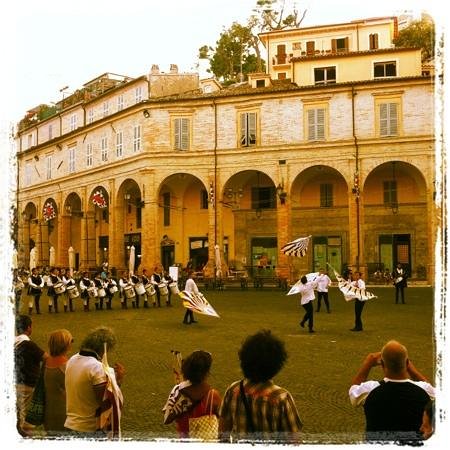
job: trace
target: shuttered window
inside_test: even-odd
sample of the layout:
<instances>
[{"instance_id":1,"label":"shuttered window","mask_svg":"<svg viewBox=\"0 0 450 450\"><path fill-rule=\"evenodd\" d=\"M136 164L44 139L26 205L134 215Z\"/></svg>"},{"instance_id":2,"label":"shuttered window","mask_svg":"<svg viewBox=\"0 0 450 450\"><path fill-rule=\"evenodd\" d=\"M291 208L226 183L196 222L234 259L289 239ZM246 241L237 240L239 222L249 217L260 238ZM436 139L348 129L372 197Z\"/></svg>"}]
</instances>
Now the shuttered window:
<instances>
[{"instance_id":1,"label":"shuttered window","mask_svg":"<svg viewBox=\"0 0 450 450\"><path fill-rule=\"evenodd\" d=\"M320 184L320 207L324 208L333 206L333 185L331 184L326 183L324 184Z\"/></svg>"},{"instance_id":2,"label":"shuttered window","mask_svg":"<svg viewBox=\"0 0 450 450\"><path fill-rule=\"evenodd\" d=\"M318 108L316 109L310 109L307 111L308 117L308 141L314 141L325 140L325 108Z\"/></svg>"},{"instance_id":3,"label":"shuttered window","mask_svg":"<svg viewBox=\"0 0 450 450\"><path fill-rule=\"evenodd\" d=\"M177 150L189 150L190 134L190 118L175 118L174 121L174 148Z\"/></svg>"},{"instance_id":4,"label":"shuttered window","mask_svg":"<svg viewBox=\"0 0 450 450\"><path fill-rule=\"evenodd\" d=\"M384 205L389 206L393 204L397 204L398 200L397 199L397 182L393 180L383 181L383 199Z\"/></svg>"},{"instance_id":5,"label":"shuttered window","mask_svg":"<svg viewBox=\"0 0 450 450\"><path fill-rule=\"evenodd\" d=\"M253 112L244 112L246 113L241 113L240 118L240 142L241 146L245 147L252 146L256 145L256 131L257 133L256 127L257 113Z\"/></svg>"},{"instance_id":6,"label":"shuttered window","mask_svg":"<svg viewBox=\"0 0 450 450\"><path fill-rule=\"evenodd\" d=\"M379 105L380 119L380 137L394 136L398 135L398 107L397 103L382 103Z\"/></svg>"},{"instance_id":7,"label":"shuttered window","mask_svg":"<svg viewBox=\"0 0 450 450\"><path fill-rule=\"evenodd\" d=\"M372 34L369 34L369 46L370 50L378 49L378 34L376 33Z\"/></svg>"}]
</instances>

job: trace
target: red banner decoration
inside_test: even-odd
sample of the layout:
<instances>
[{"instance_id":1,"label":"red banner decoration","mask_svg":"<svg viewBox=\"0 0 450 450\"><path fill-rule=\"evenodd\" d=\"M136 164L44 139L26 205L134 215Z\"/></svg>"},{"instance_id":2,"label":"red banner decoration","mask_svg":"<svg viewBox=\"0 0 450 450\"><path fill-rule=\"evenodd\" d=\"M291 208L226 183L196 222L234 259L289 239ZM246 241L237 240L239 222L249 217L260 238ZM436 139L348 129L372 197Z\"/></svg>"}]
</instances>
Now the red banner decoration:
<instances>
[{"instance_id":1,"label":"red banner decoration","mask_svg":"<svg viewBox=\"0 0 450 450\"><path fill-rule=\"evenodd\" d=\"M97 190L93 195L92 200L94 205L95 205L100 208L105 208L107 207L107 203L103 193L101 190Z\"/></svg>"},{"instance_id":2,"label":"red banner decoration","mask_svg":"<svg viewBox=\"0 0 450 450\"><path fill-rule=\"evenodd\" d=\"M44 205L43 212L43 216L46 222L47 221L54 219L56 216L56 210L54 204L50 201L49 201Z\"/></svg>"}]
</instances>

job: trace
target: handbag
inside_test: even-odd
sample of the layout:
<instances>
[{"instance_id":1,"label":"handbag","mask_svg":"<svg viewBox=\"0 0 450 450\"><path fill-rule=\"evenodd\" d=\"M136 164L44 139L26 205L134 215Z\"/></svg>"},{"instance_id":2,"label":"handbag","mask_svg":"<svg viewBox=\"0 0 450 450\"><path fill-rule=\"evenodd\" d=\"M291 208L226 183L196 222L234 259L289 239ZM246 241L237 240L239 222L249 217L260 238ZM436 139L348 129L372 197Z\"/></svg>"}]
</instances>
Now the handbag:
<instances>
[{"instance_id":1,"label":"handbag","mask_svg":"<svg viewBox=\"0 0 450 450\"><path fill-rule=\"evenodd\" d=\"M189 418L189 437L194 439L198 439L204 441L217 441L219 434L219 424L217 416L213 412L213 391L212 389L208 392L206 404L206 408L208 411L208 402L209 404L209 414L194 418Z\"/></svg>"},{"instance_id":2,"label":"handbag","mask_svg":"<svg viewBox=\"0 0 450 450\"><path fill-rule=\"evenodd\" d=\"M45 385L44 378L45 366L43 362L40 372L36 385L34 389L32 398L30 404L29 408L26 415L25 421L30 424L35 425L41 425L44 423L45 409Z\"/></svg>"}]
</instances>

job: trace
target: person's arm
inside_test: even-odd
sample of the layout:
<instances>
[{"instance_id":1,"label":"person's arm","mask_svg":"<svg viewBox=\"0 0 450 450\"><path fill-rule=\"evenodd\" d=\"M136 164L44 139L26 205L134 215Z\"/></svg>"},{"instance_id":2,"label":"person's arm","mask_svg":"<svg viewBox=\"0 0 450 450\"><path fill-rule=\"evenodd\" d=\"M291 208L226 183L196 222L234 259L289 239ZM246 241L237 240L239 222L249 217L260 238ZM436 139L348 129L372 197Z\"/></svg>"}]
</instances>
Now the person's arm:
<instances>
[{"instance_id":1,"label":"person's arm","mask_svg":"<svg viewBox=\"0 0 450 450\"><path fill-rule=\"evenodd\" d=\"M407 371L411 380L416 381L421 381L428 382L428 379L418 371L411 361L408 358L407 365Z\"/></svg>"},{"instance_id":2,"label":"person's arm","mask_svg":"<svg viewBox=\"0 0 450 450\"><path fill-rule=\"evenodd\" d=\"M375 353L369 353L366 357L362 365L356 374L351 381L351 385L358 385L366 381L371 369L376 366L381 364L381 352L377 352Z\"/></svg>"}]
</instances>

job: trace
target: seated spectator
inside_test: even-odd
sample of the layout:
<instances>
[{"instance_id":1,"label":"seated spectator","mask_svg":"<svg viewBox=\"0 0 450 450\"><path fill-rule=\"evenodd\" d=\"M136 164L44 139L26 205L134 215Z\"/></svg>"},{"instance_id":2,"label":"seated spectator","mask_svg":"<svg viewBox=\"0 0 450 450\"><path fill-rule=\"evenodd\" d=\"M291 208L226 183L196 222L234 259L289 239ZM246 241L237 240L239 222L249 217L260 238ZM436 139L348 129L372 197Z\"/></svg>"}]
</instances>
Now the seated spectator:
<instances>
[{"instance_id":1,"label":"seated spectator","mask_svg":"<svg viewBox=\"0 0 450 450\"><path fill-rule=\"evenodd\" d=\"M247 337L238 353L241 367L245 379L233 382L228 388L224 396L220 411L220 419L221 439L226 442L234 441L239 439L272 441L277 442L298 442L302 424L294 401L290 393L285 389L275 384L272 379L282 368L287 358L287 353L283 342L266 329L251 336Z\"/></svg>"},{"instance_id":2,"label":"seated spectator","mask_svg":"<svg viewBox=\"0 0 450 450\"><path fill-rule=\"evenodd\" d=\"M17 418L17 430L21 436L31 436L34 426L26 422L25 418L28 411L36 384L39 377L42 363L49 355L30 339L32 332L32 318L26 315L21 315L16 318L16 334L14 350L15 364L16 402Z\"/></svg>"},{"instance_id":3,"label":"seated spectator","mask_svg":"<svg viewBox=\"0 0 450 450\"><path fill-rule=\"evenodd\" d=\"M50 356L46 359L45 366L44 380L45 388L45 409L44 428L49 436L57 436L62 434L65 430L64 425L66 418L66 402L65 375L66 365L68 358L68 353L71 348L73 340L71 333L65 329L61 329L52 332L49 337L48 342L48 347Z\"/></svg>"},{"instance_id":4,"label":"seated spectator","mask_svg":"<svg viewBox=\"0 0 450 450\"><path fill-rule=\"evenodd\" d=\"M175 420L177 432L180 438L189 438L189 419L195 418L212 413L218 416L221 399L220 394L210 386L208 379L212 362L212 358L211 354L205 351L199 350L195 351L182 361L181 370L184 380L173 388L163 409L165 416L164 424L168 424ZM180 400L184 403L185 407L179 408Z\"/></svg>"},{"instance_id":5,"label":"seated spectator","mask_svg":"<svg viewBox=\"0 0 450 450\"><path fill-rule=\"evenodd\" d=\"M403 443L413 443L423 439L420 430L424 409L430 399L435 397L435 389L415 367L409 359L406 347L395 340L387 342L380 352L369 354L353 379L349 392L350 402L355 406L363 406L366 419L366 440L371 441L393 441ZM383 381L367 381L370 370L377 366L381 366L384 376Z\"/></svg>"},{"instance_id":6,"label":"seated spectator","mask_svg":"<svg viewBox=\"0 0 450 450\"><path fill-rule=\"evenodd\" d=\"M107 438L107 433L101 422L101 413L112 407L114 411L113 417L119 417L118 423L114 423L113 427L120 425L122 395L119 387L124 375L124 367L120 364L115 364L113 373L105 371L102 361L105 351L109 352L116 345L116 339L111 329L103 326L95 329L85 337L81 344L80 351L69 359L66 366L66 375L65 379L67 412L65 427L71 435L84 438ZM114 388L115 398L113 402L105 401L105 391L108 384L108 377Z\"/></svg>"}]
</instances>

